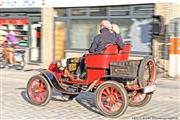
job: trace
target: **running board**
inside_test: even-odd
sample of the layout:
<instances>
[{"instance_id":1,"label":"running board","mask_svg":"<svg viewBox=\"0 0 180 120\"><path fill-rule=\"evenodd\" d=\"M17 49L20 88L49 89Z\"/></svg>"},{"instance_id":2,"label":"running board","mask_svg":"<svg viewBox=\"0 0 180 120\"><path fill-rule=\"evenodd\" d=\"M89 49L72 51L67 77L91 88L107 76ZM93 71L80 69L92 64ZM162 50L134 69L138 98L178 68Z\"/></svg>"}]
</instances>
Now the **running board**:
<instances>
[{"instance_id":1,"label":"running board","mask_svg":"<svg viewBox=\"0 0 180 120\"><path fill-rule=\"evenodd\" d=\"M147 86L142 89L142 93L145 94L150 93L156 90L156 86L154 85L150 85L152 86Z\"/></svg>"}]
</instances>

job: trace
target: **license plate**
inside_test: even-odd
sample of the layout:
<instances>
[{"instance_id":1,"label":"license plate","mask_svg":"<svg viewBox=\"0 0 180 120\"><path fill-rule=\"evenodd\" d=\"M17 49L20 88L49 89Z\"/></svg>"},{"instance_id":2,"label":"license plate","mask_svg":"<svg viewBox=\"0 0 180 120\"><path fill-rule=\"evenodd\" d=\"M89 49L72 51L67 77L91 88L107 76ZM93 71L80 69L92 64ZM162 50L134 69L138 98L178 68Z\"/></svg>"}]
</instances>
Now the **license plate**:
<instances>
[{"instance_id":1,"label":"license plate","mask_svg":"<svg viewBox=\"0 0 180 120\"><path fill-rule=\"evenodd\" d=\"M148 86L143 88L143 93L146 93L144 94L152 92L156 90L156 86L154 85L150 86Z\"/></svg>"}]
</instances>

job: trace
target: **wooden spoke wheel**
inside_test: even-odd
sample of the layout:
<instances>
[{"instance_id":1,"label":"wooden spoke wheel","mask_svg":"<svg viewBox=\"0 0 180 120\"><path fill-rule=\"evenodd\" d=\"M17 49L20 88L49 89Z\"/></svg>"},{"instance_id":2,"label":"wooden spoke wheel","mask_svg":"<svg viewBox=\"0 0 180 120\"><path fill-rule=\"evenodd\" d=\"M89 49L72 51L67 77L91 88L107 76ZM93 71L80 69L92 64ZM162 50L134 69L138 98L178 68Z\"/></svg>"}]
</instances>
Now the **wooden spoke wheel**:
<instances>
[{"instance_id":1,"label":"wooden spoke wheel","mask_svg":"<svg viewBox=\"0 0 180 120\"><path fill-rule=\"evenodd\" d=\"M103 83L97 88L96 95L96 105L99 110L104 116L111 117L117 117L121 115L126 111L128 105L127 101L128 102L127 94L126 90L125 90L123 85L117 82L113 81L107 81Z\"/></svg>"},{"instance_id":2,"label":"wooden spoke wheel","mask_svg":"<svg viewBox=\"0 0 180 120\"><path fill-rule=\"evenodd\" d=\"M147 57L145 57L141 62L138 73L138 80L141 87L145 87L149 85L153 85L155 83L156 75L156 71L155 62L153 58L149 56Z\"/></svg>"},{"instance_id":3,"label":"wooden spoke wheel","mask_svg":"<svg viewBox=\"0 0 180 120\"><path fill-rule=\"evenodd\" d=\"M153 58L148 56L149 57L145 57L141 62L138 73L138 82L141 87L145 87L147 86L154 85L155 83L156 75L156 71L155 62ZM129 106L136 107L141 107L147 104L151 100L152 94L153 93L144 94L140 91L133 91L131 92L130 92L128 96L129 96Z\"/></svg>"},{"instance_id":4,"label":"wooden spoke wheel","mask_svg":"<svg viewBox=\"0 0 180 120\"><path fill-rule=\"evenodd\" d=\"M37 105L46 105L49 101L50 100L52 95L52 91L51 87L48 82L44 77L40 75L35 75L37 76L33 76L32 79L31 77L27 85L27 94L31 103Z\"/></svg>"},{"instance_id":5,"label":"wooden spoke wheel","mask_svg":"<svg viewBox=\"0 0 180 120\"><path fill-rule=\"evenodd\" d=\"M141 107L147 104L147 102L148 104L151 99L152 95L151 93L149 94L142 94L142 93L138 91L134 91L131 93L129 93L129 98L128 103L129 101L129 106L134 107Z\"/></svg>"}]
</instances>

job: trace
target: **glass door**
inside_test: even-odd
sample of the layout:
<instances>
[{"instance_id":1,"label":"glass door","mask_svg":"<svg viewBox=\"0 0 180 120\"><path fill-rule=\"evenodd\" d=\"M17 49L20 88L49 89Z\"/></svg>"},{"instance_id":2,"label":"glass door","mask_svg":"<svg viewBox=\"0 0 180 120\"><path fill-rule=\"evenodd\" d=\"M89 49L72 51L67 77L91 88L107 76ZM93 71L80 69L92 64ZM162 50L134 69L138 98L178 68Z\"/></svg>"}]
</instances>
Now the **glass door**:
<instances>
[{"instance_id":1,"label":"glass door","mask_svg":"<svg viewBox=\"0 0 180 120\"><path fill-rule=\"evenodd\" d=\"M54 42L54 58L55 60L59 60L63 58L64 56L64 50L66 37L67 27L67 22L66 22L62 20L58 20L60 21L55 21L55 32L54 39L55 37Z\"/></svg>"},{"instance_id":2,"label":"glass door","mask_svg":"<svg viewBox=\"0 0 180 120\"><path fill-rule=\"evenodd\" d=\"M41 56L40 58L41 54L40 55L41 51L41 24L37 23L33 24L31 24L31 34L30 49L30 63L40 63L41 59L40 60Z\"/></svg>"}]
</instances>

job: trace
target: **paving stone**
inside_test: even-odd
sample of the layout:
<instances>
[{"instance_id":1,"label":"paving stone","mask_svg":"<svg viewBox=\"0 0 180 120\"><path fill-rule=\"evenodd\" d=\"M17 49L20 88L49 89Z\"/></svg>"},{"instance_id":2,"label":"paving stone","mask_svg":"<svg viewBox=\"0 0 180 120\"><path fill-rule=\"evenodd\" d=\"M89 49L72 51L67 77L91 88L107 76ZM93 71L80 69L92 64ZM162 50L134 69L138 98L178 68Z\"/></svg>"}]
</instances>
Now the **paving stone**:
<instances>
[{"instance_id":1,"label":"paving stone","mask_svg":"<svg viewBox=\"0 0 180 120\"><path fill-rule=\"evenodd\" d=\"M30 77L36 74L38 72L27 72L19 71L11 69L1 69L0 72L0 109L0 120L58 120L112 120L112 118L108 118L101 115L98 111L95 105L95 93L82 93L72 100L73 101L64 102L61 100L53 98L47 105L42 107L31 105L28 100L26 93L26 86L28 81ZM123 115L118 118L113 118L113 120L171 120L179 120L180 110L180 80L176 80L171 78L167 78L157 77L157 89L153 95L152 99L146 106L138 108L134 107L128 107L127 111Z\"/></svg>"}]
</instances>

